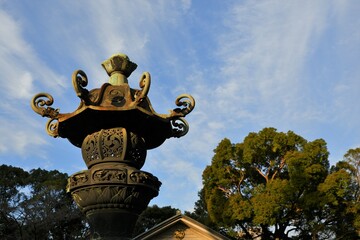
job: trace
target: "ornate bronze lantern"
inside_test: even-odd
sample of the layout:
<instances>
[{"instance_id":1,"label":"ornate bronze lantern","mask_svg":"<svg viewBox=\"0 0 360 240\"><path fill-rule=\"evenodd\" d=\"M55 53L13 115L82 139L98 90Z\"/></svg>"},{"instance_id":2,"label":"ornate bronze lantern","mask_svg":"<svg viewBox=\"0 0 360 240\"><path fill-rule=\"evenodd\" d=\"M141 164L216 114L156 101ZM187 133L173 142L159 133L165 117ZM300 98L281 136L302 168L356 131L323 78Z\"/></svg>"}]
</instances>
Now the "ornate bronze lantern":
<instances>
[{"instance_id":1,"label":"ornate bronze lantern","mask_svg":"<svg viewBox=\"0 0 360 240\"><path fill-rule=\"evenodd\" d=\"M150 200L158 195L161 183L158 178L147 172L139 170L144 164L147 150L160 146L167 138L184 136L188 130L188 125L184 117L193 110L195 103L194 99L189 95L180 95L175 102L178 108L171 110L169 114L157 114L152 107L147 95L150 87L150 73L144 72L140 79L140 89L130 88L127 79L137 66L125 54L115 54L101 64L110 77L109 82L104 84L99 88L88 91L86 88L88 81L86 74L81 70L77 70L73 73L72 80L73 86L77 95L81 100L79 107L72 113L59 113L59 109L52 108L53 100L51 95L44 93L40 93L34 96L31 103L32 109L42 116L50 118L46 126L48 134L54 137L66 138L74 145L81 148L83 159L89 169L71 175L68 181L67 191L71 193L75 201L89 221L93 239L129 239L139 215L147 206Z\"/></svg>"}]
</instances>

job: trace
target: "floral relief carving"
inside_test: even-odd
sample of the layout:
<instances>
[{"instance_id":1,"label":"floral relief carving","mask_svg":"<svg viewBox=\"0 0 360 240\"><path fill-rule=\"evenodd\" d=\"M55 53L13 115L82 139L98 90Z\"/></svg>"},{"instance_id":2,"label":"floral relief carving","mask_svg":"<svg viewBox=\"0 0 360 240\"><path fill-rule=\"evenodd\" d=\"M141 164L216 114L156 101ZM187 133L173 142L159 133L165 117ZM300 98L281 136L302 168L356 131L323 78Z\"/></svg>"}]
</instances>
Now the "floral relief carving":
<instances>
[{"instance_id":1,"label":"floral relief carving","mask_svg":"<svg viewBox=\"0 0 360 240\"><path fill-rule=\"evenodd\" d=\"M84 172L82 173L76 174L71 176L69 179L69 183L70 187L74 187L80 185L82 185L88 182L89 179L86 173Z\"/></svg>"},{"instance_id":2,"label":"floral relief carving","mask_svg":"<svg viewBox=\"0 0 360 240\"><path fill-rule=\"evenodd\" d=\"M103 208L114 208L115 206L123 208L138 209L144 210L150 200L146 196L145 198L146 193L142 193L135 187L113 186L104 186L102 187L96 187L78 190L73 192L72 195L74 199L83 212L85 213L90 210L98 209Z\"/></svg>"},{"instance_id":3,"label":"floral relief carving","mask_svg":"<svg viewBox=\"0 0 360 240\"><path fill-rule=\"evenodd\" d=\"M132 183L137 183L149 185L155 187L155 188L159 188L162 182L158 181L158 178L149 173L141 171L135 171L137 172L132 172L130 175L130 181L134 182Z\"/></svg>"},{"instance_id":4,"label":"floral relief carving","mask_svg":"<svg viewBox=\"0 0 360 240\"><path fill-rule=\"evenodd\" d=\"M98 170L93 173L93 180L98 182L109 181L121 182L125 182L126 180L127 175L126 170L122 169L106 169L102 170Z\"/></svg>"}]
</instances>

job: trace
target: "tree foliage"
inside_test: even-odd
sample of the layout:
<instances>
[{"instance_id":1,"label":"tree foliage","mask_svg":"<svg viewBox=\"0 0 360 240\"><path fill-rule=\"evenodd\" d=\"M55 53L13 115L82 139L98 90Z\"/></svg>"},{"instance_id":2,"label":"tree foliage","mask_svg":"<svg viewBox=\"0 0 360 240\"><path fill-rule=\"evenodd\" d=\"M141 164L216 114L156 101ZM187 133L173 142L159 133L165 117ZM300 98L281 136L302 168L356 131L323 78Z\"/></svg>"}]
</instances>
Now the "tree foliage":
<instances>
[{"instance_id":1,"label":"tree foliage","mask_svg":"<svg viewBox=\"0 0 360 240\"><path fill-rule=\"evenodd\" d=\"M195 211L202 211L204 216L208 215L211 222L216 225L217 229L225 229L230 236L239 239L254 239L258 237L264 239L359 239L359 177L360 149L349 150L342 161L335 166L330 168L326 143L323 139L308 141L291 131L286 133L280 132L273 128L265 128L257 133L250 133L242 143L232 144L229 139L223 139L216 148L211 164L204 169L203 176L203 210L195 206Z\"/></svg>"},{"instance_id":2,"label":"tree foliage","mask_svg":"<svg viewBox=\"0 0 360 240\"><path fill-rule=\"evenodd\" d=\"M199 222L204 224L213 228L217 228L216 227L212 222L209 216L204 198L204 191L203 189L198 193L199 199L199 200L195 202L195 207L193 212L185 211L185 213L184 214Z\"/></svg>"},{"instance_id":3,"label":"tree foliage","mask_svg":"<svg viewBox=\"0 0 360 240\"><path fill-rule=\"evenodd\" d=\"M48 171L40 169L35 169L28 172L20 168L4 165L0 165L0 172L1 177L0 182L0 239L84 239L86 230L86 224L82 217L82 215L74 203L69 195L65 191L68 175L57 171Z\"/></svg>"},{"instance_id":4,"label":"tree foliage","mask_svg":"<svg viewBox=\"0 0 360 240\"><path fill-rule=\"evenodd\" d=\"M148 230L158 224L166 220L171 217L175 216L178 210L179 209L172 208L171 206L159 207L156 205L152 205L154 206L148 206L146 210L140 215L135 227L135 229L133 235L136 236Z\"/></svg>"}]
</instances>

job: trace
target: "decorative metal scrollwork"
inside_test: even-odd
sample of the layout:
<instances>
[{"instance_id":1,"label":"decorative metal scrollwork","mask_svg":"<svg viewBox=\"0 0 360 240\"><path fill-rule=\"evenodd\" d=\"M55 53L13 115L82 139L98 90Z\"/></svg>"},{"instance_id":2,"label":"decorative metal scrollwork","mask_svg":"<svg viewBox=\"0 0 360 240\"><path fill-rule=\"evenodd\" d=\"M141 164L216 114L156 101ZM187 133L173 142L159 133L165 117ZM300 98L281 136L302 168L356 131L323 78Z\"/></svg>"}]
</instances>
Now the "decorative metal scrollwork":
<instances>
[{"instance_id":1,"label":"decorative metal scrollwork","mask_svg":"<svg viewBox=\"0 0 360 240\"><path fill-rule=\"evenodd\" d=\"M149 72L144 72L141 77L140 79L139 86L142 89L135 93L135 99L136 103L140 103L147 95L149 91L151 83L151 77Z\"/></svg>"},{"instance_id":2,"label":"decorative metal scrollwork","mask_svg":"<svg viewBox=\"0 0 360 240\"><path fill-rule=\"evenodd\" d=\"M183 108L177 108L171 111L170 117L184 117L188 114L193 110L195 106L195 102L194 98L190 95L186 94L182 94L178 96L175 102L176 105L180 107L185 107Z\"/></svg>"},{"instance_id":3,"label":"decorative metal scrollwork","mask_svg":"<svg viewBox=\"0 0 360 240\"><path fill-rule=\"evenodd\" d=\"M50 106L52 105L54 101L53 97L49 94L45 93L40 93L36 95L35 95L32 100L31 102L31 106L34 111L43 117L48 117L52 119L58 118L57 117L59 113L59 109L56 109L49 107ZM47 107L45 108L44 106L46 105ZM43 98L47 98L48 99L43 99Z\"/></svg>"},{"instance_id":4,"label":"decorative metal scrollwork","mask_svg":"<svg viewBox=\"0 0 360 240\"><path fill-rule=\"evenodd\" d=\"M46 126L46 130L49 135L53 137L57 137L59 136L58 131L58 123L59 125L58 119L57 119L53 118L55 119L51 119L47 122Z\"/></svg>"},{"instance_id":5,"label":"decorative metal scrollwork","mask_svg":"<svg viewBox=\"0 0 360 240\"><path fill-rule=\"evenodd\" d=\"M72 75L72 82L74 89L77 94L78 97L84 100L87 100L88 94L89 93L87 89L83 88L86 87L88 83L88 79L87 76L84 71L80 70L75 70Z\"/></svg>"},{"instance_id":6,"label":"decorative metal scrollwork","mask_svg":"<svg viewBox=\"0 0 360 240\"><path fill-rule=\"evenodd\" d=\"M178 138L183 136L186 135L189 129L189 126L187 122L184 118L176 118L178 119L173 119L170 121L173 128L172 127L173 136Z\"/></svg>"}]
</instances>

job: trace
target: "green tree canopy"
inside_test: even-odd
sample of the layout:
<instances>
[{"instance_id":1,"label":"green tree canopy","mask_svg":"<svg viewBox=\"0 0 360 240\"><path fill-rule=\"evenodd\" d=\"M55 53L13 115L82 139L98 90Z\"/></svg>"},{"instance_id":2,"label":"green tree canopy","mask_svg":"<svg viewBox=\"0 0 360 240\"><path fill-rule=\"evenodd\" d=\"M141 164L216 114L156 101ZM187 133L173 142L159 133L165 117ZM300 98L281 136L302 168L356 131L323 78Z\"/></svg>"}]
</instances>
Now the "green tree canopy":
<instances>
[{"instance_id":1,"label":"green tree canopy","mask_svg":"<svg viewBox=\"0 0 360 240\"><path fill-rule=\"evenodd\" d=\"M135 227L133 235L136 236L148 230L158 224L166 220L171 217L175 216L178 209L172 208L171 206L159 207L156 205L152 205L154 206L148 206L146 210L140 215Z\"/></svg>"},{"instance_id":2,"label":"green tree canopy","mask_svg":"<svg viewBox=\"0 0 360 240\"><path fill-rule=\"evenodd\" d=\"M1 206L0 213L0 239L81 239L85 238L87 226L79 210L75 205L70 195L66 193L65 189L67 182L68 175L55 170L50 171L39 169L35 169L28 172L20 168L4 165L0 165L0 176L3 176L0 180L0 202Z\"/></svg>"},{"instance_id":3,"label":"green tree canopy","mask_svg":"<svg viewBox=\"0 0 360 240\"><path fill-rule=\"evenodd\" d=\"M233 144L229 139L223 139L214 151L214 156L210 165L206 167L203 173L203 205L212 223L216 225L218 229L226 229L229 234L238 239L253 239L257 237L264 239L327 239L343 237L342 239L355 239L359 236L358 217L358 196L359 184L355 170L360 158L360 150L346 154L344 163L330 168L326 143L323 139L308 141L291 131L286 133L280 132L273 128L265 128L257 133L250 133L242 143ZM335 228L341 222L340 229ZM342 221L345 217L348 221Z\"/></svg>"}]
</instances>

